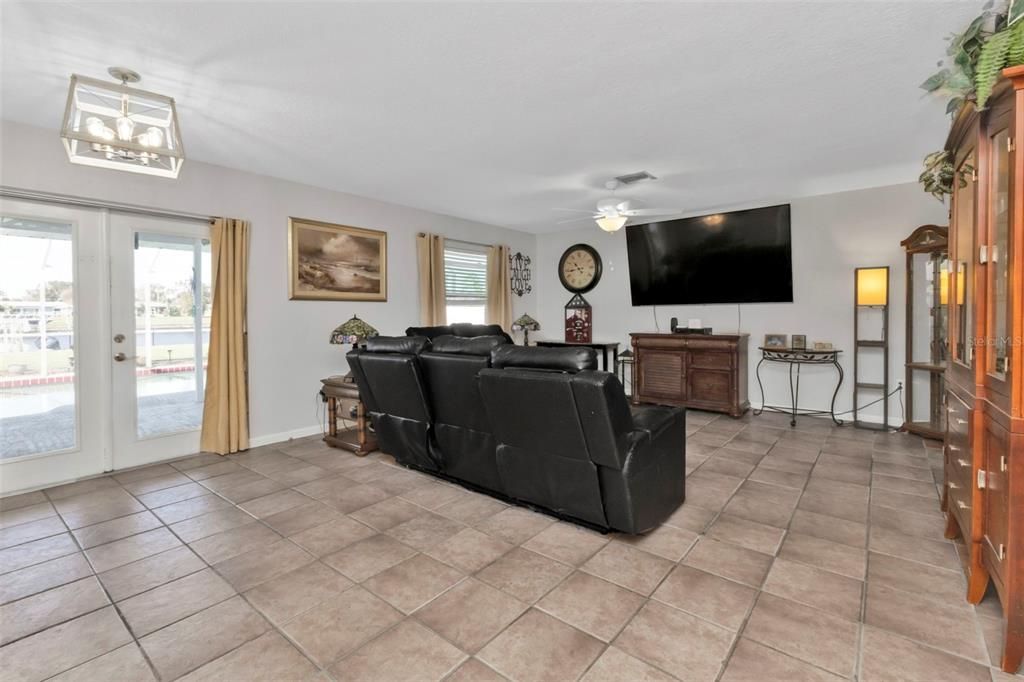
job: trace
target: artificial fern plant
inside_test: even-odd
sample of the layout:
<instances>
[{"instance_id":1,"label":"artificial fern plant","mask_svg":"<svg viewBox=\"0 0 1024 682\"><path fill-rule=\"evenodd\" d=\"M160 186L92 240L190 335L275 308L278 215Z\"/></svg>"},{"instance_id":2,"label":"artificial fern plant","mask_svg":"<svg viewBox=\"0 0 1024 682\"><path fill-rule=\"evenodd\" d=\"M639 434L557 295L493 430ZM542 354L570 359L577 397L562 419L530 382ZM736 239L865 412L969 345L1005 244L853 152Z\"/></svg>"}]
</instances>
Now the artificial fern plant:
<instances>
[{"instance_id":1,"label":"artificial fern plant","mask_svg":"<svg viewBox=\"0 0 1024 682\"><path fill-rule=\"evenodd\" d=\"M990 37L984 44L980 52L975 70L975 86L977 107L983 110L1003 68L1024 64L1024 19Z\"/></svg>"}]
</instances>

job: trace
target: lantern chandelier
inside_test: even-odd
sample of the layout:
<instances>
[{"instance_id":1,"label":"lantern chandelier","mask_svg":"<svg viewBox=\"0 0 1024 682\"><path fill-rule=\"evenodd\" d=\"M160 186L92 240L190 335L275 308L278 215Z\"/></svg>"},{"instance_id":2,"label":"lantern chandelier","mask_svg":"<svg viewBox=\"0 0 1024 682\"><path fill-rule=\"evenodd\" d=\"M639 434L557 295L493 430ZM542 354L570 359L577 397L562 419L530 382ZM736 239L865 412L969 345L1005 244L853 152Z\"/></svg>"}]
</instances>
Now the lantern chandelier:
<instances>
[{"instance_id":1,"label":"lantern chandelier","mask_svg":"<svg viewBox=\"0 0 1024 682\"><path fill-rule=\"evenodd\" d=\"M128 83L136 83L142 78L135 71L113 66L107 72L121 84L107 82L72 74L61 134L70 162L78 164L115 169L177 179L184 160L184 152L173 98L130 87Z\"/></svg>"}]
</instances>

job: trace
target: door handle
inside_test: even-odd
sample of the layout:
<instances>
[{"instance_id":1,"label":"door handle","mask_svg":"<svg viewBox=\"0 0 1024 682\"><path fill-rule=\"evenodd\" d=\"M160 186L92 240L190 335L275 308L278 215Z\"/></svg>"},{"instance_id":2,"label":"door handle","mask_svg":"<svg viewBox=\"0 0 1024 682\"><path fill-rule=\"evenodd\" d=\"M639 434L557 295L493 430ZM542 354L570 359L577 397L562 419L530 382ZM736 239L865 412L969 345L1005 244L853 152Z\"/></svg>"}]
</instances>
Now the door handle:
<instances>
[{"instance_id":1,"label":"door handle","mask_svg":"<svg viewBox=\"0 0 1024 682\"><path fill-rule=\"evenodd\" d=\"M123 362L129 359L134 359L138 356L128 356L123 352L117 352L113 357L114 360L118 362Z\"/></svg>"}]
</instances>

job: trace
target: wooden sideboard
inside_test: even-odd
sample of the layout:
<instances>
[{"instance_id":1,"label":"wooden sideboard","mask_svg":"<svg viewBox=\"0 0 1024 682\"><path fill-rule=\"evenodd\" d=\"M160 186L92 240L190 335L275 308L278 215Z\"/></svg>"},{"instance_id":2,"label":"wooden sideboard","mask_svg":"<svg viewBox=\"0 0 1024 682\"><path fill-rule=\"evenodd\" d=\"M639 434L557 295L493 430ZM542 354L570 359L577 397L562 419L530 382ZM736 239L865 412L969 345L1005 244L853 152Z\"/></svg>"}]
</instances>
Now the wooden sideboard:
<instances>
[{"instance_id":1,"label":"wooden sideboard","mask_svg":"<svg viewBox=\"0 0 1024 682\"><path fill-rule=\"evenodd\" d=\"M725 413L733 417L740 417L749 409L748 384L747 334L724 334L632 333L631 342L634 355L633 374L633 402L672 405Z\"/></svg>"},{"instance_id":2,"label":"wooden sideboard","mask_svg":"<svg viewBox=\"0 0 1024 682\"><path fill-rule=\"evenodd\" d=\"M945 487L942 503L948 514L947 537L963 536L967 549L968 602L980 602L991 580L1003 607L1005 635L1001 666L1006 673L1016 673L1024 656L1024 345L1024 110L1024 65L1005 70L984 111L978 111L970 103L959 111L946 145L956 161L949 238L951 264L948 285L950 359L946 371Z\"/></svg>"}]
</instances>

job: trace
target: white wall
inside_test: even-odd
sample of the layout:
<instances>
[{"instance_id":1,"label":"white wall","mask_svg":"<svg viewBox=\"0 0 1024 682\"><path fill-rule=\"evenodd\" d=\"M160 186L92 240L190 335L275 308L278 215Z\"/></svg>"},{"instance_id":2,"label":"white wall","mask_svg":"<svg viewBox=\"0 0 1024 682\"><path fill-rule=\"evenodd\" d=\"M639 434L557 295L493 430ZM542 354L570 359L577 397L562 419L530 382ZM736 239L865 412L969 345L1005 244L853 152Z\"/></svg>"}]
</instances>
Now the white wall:
<instances>
[{"instance_id":1,"label":"white wall","mask_svg":"<svg viewBox=\"0 0 1024 682\"><path fill-rule=\"evenodd\" d=\"M846 376L836 411L852 408L853 270L856 266L891 266L890 373L892 387L904 379L905 329L904 321L905 255L898 243L923 223L947 224L947 207L925 194L916 183L898 185L794 200L792 206L793 273L794 303L778 304L631 307L625 229L609 235L592 226L567 232L539 235L535 279L543 296L538 299L538 320L543 328L536 337L557 339L562 336L563 306L572 295L561 287L557 277L557 263L565 248L579 242L591 244L602 254L605 272L599 285L584 297L593 305L595 341L618 341L628 348L629 332L668 331L670 318L676 316L683 327L689 318L701 318L702 324L722 333L746 332L750 334L750 402L756 406L761 402L753 372L761 354L757 350L766 333L806 334L809 342L828 341L845 352L840 357ZM804 408L827 409L835 383L835 371L830 367L803 367L800 404ZM789 405L787 366L765 363L761 371L767 405ZM890 420L895 426L903 422L898 400L890 405ZM866 418L881 419L880 407L865 412ZM874 368L878 373L880 381L881 362Z\"/></svg>"},{"instance_id":2,"label":"white wall","mask_svg":"<svg viewBox=\"0 0 1024 682\"><path fill-rule=\"evenodd\" d=\"M11 187L115 201L186 212L242 218L252 222L249 298L249 333L251 434L256 443L314 431L318 424L315 397L322 377L347 371L343 348L327 344L331 330L355 313L372 324L383 334L402 334L407 326L419 323L415 247L415 234L422 231L483 243L503 243L536 259L534 235L197 162L187 161L178 181L69 164L57 132L4 121L0 122L0 184ZM388 301L377 303L288 301L287 262L287 222L289 215L387 231L388 235ZM514 300L515 315L535 312L536 292Z\"/></svg>"}]
</instances>

